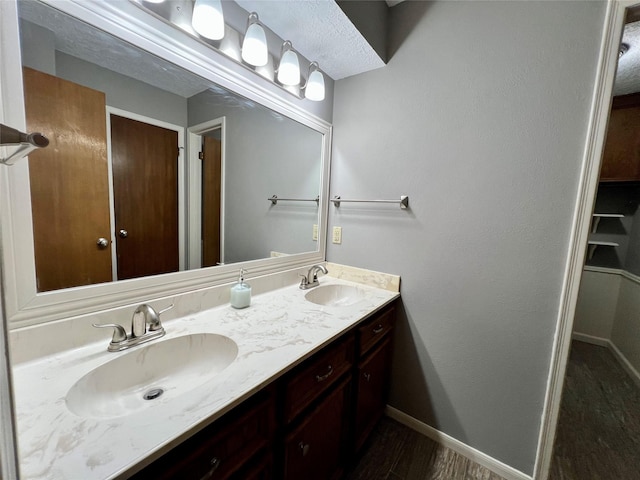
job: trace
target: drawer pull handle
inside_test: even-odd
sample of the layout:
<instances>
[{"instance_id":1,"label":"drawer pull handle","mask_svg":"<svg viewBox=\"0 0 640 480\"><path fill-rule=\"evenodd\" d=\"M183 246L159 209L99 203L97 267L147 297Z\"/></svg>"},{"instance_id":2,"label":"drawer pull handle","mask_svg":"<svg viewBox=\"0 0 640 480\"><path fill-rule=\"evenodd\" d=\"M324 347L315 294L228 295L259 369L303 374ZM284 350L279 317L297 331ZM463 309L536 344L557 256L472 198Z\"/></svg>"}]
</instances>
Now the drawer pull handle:
<instances>
[{"instance_id":1,"label":"drawer pull handle","mask_svg":"<svg viewBox=\"0 0 640 480\"><path fill-rule=\"evenodd\" d=\"M301 453L303 457L307 455L309 451L310 447L310 445L302 442L299 443L299 448Z\"/></svg>"},{"instance_id":2,"label":"drawer pull handle","mask_svg":"<svg viewBox=\"0 0 640 480\"><path fill-rule=\"evenodd\" d=\"M207 480L211 478L219 467L221 463L221 462L218 457L213 457L210 461L210 466L211 466L210 470L199 480Z\"/></svg>"},{"instance_id":3,"label":"drawer pull handle","mask_svg":"<svg viewBox=\"0 0 640 480\"><path fill-rule=\"evenodd\" d=\"M366 381L369 382L371 378L371 374L369 373L364 373L363 375Z\"/></svg>"},{"instance_id":4,"label":"drawer pull handle","mask_svg":"<svg viewBox=\"0 0 640 480\"><path fill-rule=\"evenodd\" d=\"M373 333L376 334L377 334L383 331L384 329L383 325L382 324L378 324L373 330Z\"/></svg>"},{"instance_id":5,"label":"drawer pull handle","mask_svg":"<svg viewBox=\"0 0 640 480\"><path fill-rule=\"evenodd\" d=\"M316 380L317 382L321 382L325 380L330 376L332 375L333 371L333 369L331 365L329 365L327 371L327 373L323 375L316 375Z\"/></svg>"}]
</instances>

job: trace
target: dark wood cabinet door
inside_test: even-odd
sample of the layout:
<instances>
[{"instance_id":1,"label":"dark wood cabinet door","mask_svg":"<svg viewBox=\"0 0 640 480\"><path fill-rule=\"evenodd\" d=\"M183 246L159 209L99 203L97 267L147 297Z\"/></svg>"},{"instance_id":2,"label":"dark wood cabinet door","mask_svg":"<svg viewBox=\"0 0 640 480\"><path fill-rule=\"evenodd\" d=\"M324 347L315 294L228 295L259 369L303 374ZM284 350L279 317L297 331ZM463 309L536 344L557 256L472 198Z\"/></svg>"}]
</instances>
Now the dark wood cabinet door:
<instances>
[{"instance_id":1,"label":"dark wood cabinet door","mask_svg":"<svg viewBox=\"0 0 640 480\"><path fill-rule=\"evenodd\" d=\"M391 337L387 336L385 340L369 355L361 362L357 369L354 438L356 451L360 449L382 415L386 404L390 370L392 346Z\"/></svg>"},{"instance_id":2,"label":"dark wood cabinet door","mask_svg":"<svg viewBox=\"0 0 640 480\"><path fill-rule=\"evenodd\" d=\"M284 479L289 480L328 480L341 477L344 461L343 455L344 447L344 422L346 399L349 383L347 379L334 389L285 439Z\"/></svg>"},{"instance_id":3,"label":"dark wood cabinet door","mask_svg":"<svg viewBox=\"0 0 640 480\"><path fill-rule=\"evenodd\" d=\"M275 410L272 397L260 394L251 399L186 441L134 476L132 480L203 480L207 479L220 480L267 480L271 478L271 455L267 452L275 424Z\"/></svg>"},{"instance_id":4,"label":"dark wood cabinet door","mask_svg":"<svg viewBox=\"0 0 640 480\"><path fill-rule=\"evenodd\" d=\"M614 97L610 115L606 140L603 155L600 176L600 182L640 181L640 93Z\"/></svg>"}]
</instances>

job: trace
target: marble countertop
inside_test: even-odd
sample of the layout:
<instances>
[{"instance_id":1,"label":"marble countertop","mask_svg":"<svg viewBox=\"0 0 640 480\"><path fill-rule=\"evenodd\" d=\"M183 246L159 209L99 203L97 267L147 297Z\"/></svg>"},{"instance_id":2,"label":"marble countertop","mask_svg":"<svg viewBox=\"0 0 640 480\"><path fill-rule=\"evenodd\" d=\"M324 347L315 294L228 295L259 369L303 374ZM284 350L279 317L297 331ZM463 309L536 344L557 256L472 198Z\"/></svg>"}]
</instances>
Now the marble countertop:
<instances>
[{"instance_id":1,"label":"marble countertop","mask_svg":"<svg viewBox=\"0 0 640 480\"><path fill-rule=\"evenodd\" d=\"M133 414L108 418L84 418L76 415L67 408L65 399L68 391L83 375L118 356L144 348L144 344L120 353L106 352L107 342L102 341L19 364L14 369L13 375L17 420L21 479L100 479L125 477L229 410L360 321L398 297L399 293L326 276L321 278L321 285L334 284L358 286L365 293L362 300L350 306L331 307L314 304L304 299L305 292L293 285L254 296L250 308L238 310L226 305L165 322L166 336L147 345L192 333L212 333L228 336L238 344L238 355L233 363L207 383L185 393L169 392Z\"/></svg>"}]
</instances>

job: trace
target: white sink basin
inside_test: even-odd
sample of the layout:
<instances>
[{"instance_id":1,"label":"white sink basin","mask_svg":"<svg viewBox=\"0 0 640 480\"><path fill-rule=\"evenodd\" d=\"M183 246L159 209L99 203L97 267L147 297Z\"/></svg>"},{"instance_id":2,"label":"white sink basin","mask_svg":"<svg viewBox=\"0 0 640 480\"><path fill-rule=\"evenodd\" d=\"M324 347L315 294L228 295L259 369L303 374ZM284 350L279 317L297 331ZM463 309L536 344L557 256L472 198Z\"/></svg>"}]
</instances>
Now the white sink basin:
<instances>
[{"instance_id":1,"label":"white sink basin","mask_svg":"<svg viewBox=\"0 0 640 480\"><path fill-rule=\"evenodd\" d=\"M343 307L350 306L360 301L365 298L365 291L354 286L344 285L322 285L314 288L305 294L305 299L313 303L326 306L339 307Z\"/></svg>"},{"instance_id":2,"label":"white sink basin","mask_svg":"<svg viewBox=\"0 0 640 480\"><path fill-rule=\"evenodd\" d=\"M114 359L92 370L77 381L71 388L66 397L66 404L70 411L81 417L98 418L110 418L124 416L166 401L190 391L208 382L232 363L238 355L238 345L229 337L213 334L194 334L159 341L140 347L134 347L130 352L114 353Z\"/></svg>"}]
</instances>

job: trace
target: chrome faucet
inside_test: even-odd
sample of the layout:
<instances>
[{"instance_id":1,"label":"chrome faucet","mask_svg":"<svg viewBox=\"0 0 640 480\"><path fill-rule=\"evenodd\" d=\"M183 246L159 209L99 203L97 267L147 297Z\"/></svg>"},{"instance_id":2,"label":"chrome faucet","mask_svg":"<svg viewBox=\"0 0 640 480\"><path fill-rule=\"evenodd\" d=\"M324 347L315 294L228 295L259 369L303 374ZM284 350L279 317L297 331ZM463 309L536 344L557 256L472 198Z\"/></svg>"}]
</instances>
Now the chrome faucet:
<instances>
[{"instance_id":1,"label":"chrome faucet","mask_svg":"<svg viewBox=\"0 0 640 480\"><path fill-rule=\"evenodd\" d=\"M318 264L312 266L309 270L306 276L301 274L298 275L302 277L299 288L304 290L309 289L315 287L319 285L317 274L320 270L324 274L328 274L328 270L322 265Z\"/></svg>"},{"instance_id":2,"label":"chrome faucet","mask_svg":"<svg viewBox=\"0 0 640 480\"><path fill-rule=\"evenodd\" d=\"M173 304L157 313L150 305L142 304L136 308L132 317L131 334L127 334L124 328L118 324L92 324L97 328L113 328L114 330L111 342L108 347L108 351L113 352L121 351L152 340L164 336L166 332L160 321L160 314L161 314L173 308Z\"/></svg>"}]
</instances>

